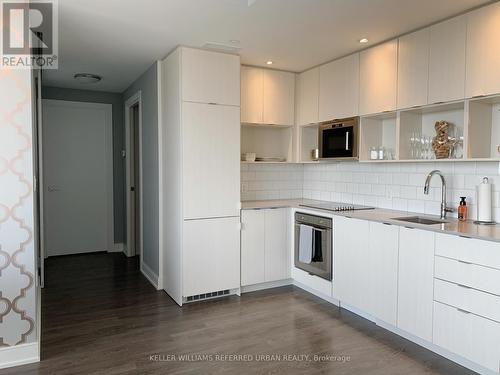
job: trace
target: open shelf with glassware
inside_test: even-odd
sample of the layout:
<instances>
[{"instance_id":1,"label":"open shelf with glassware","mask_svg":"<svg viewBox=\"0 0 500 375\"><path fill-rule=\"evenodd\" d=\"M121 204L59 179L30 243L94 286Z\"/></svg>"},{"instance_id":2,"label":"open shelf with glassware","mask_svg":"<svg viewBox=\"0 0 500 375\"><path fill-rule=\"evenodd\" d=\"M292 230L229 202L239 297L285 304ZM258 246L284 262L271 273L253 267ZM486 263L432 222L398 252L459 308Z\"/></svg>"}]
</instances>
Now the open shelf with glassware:
<instances>
[{"instance_id":1,"label":"open shelf with glassware","mask_svg":"<svg viewBox=\"0 0 500 375\"><path fill-rule=\"evenodd\" d=\"M398 112L385 112L385 113L363 117L360 118L359 155L360 161L385 161L397 159L397 138L398 116Z\"/></svg>"},{"instance_id":2,"label":"open shelf with glassware","mask_svg":"<svg viewBox=\"0 0 500 375\"><path fill-rule=\"evenodd\" d=\"M399 156L400 160L421 160L444 159L463 159L464 151L464 135L465 101L451 103L432 105L424 107L400 111L399 152Z\"/></svg>"},{"instance_id":3,"label":"open shelf with glassware","mask_svg":"<svg viewBox=\"0 0 500 375\"><path fill-rule=\"evenodd\" d=\"M249 162L262 163L289 163L294 161L294 144L293 142L294 136L293 132L294 126L267 125L257 124L241 123L241 150L242 156L241 161L245 163ZM247 160L247 153L250 157L255 156L255 161L252 161L253 157Z\"/></svg>"}]
</instances>

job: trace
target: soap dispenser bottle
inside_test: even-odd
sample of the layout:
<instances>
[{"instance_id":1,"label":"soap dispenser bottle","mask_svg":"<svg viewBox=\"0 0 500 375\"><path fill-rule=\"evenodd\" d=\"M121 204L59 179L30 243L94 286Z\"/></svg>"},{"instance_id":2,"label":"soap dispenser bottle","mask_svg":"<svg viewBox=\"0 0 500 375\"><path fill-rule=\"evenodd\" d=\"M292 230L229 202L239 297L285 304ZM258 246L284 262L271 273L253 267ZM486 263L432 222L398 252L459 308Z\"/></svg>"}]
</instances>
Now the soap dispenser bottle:
<instances>
[{"instance_id":1,"label":"soap dispenser bottle","mask_svg":"<svg viewBox=\"0 0 500 375\"><path fill-rule=\"evenodd\" d=\"M466 204L466 197L460 197L461 200L458 209L458 219L461 221L466 221L467 219L467 214L468 208Z\"/></svg>"}]
</instances>

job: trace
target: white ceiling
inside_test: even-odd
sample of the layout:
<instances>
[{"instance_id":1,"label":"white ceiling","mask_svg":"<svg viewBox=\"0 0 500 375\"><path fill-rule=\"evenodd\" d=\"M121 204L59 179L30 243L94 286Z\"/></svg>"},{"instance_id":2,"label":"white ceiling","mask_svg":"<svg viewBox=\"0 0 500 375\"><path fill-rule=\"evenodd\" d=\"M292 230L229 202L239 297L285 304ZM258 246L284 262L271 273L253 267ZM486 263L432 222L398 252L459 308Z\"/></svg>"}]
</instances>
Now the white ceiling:
<instances>
[{"instance_id":1,"label":"white ceiling","mask_svg":"<svg viewBox=\"0 0 500 375\"><path fill-rule=\"evenodd\" d=\"M179 44L198 47L208 42L231 44L230 40L238 40L241 51L242 63L263 66L268 59L274 60L273 68L294 71L300 71L366 47L357 42L362 37L369 38L368 46L435 22L488 2L487 0L235 0L59 0L59 70L45 72L44 84L52 86L122 92L156 60L164 57ZM103 81L96 85L81 85L72 78L77 71L103 75Z\"/></svg>"}]
</instances>

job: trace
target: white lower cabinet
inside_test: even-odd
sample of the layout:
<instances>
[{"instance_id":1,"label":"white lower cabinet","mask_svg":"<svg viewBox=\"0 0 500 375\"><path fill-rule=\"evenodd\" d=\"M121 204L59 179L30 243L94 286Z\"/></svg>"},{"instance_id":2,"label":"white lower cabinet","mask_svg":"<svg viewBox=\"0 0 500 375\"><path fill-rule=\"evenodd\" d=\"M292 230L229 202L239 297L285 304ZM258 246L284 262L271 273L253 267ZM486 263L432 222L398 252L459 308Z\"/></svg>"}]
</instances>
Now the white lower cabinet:
<instances>
[{"instance_id":1,"label":"white lower cabinet","mask_svg":"<svg viewBox=\"0 0 500 375\"><path fill-rule=\"evenodd\" d=\"M432 342L433 310L434 257L434 233L429 231L400 227L399 250L398 302L398 310L397 327L403 330L429 342Z\"/></svg>"},{"instance_id":2,"label":"white lower cabinet","mask_svg":"<svg viewBox=\"0 0 500 375\"><path fill-rule=\"evenodd\" d=\"M441 347L465 358L495 372L500 372L500 324L493 321L439 302L434 302L433 343Z\"/></svg>"},{"instance_id":3,"label":"white lower cabinet","mask_svg":"<svg viewBox=\"0 0 500 375\"><path fill-rule=\"evenodd\" d=\"M266 209L242 210L241 215L242 228L241 235L241 285L244 286L286 279L290 277L290 270L288 238L288 209L284 208L279 208L275 209Z\"/></svg>"},{"instance_id":4,"label":"white lower cabinet","mask_svg":"<svg viewBox=\"0 0 500 375\"><path fill-rule=\"evenodd\" d=\"M194 220L184 220L183 225L183 267L182 271L183 283L183 296L186 297L205 293L240 288L240 217L235 217Z\"/></svg>"},{"instance_id":5,"label":"white lower cabinet","mask_svg":"<svg viewBox=\"0 0 500 375\"><path fill-rule=\"evenodd\" d=\"M372 300L369 289L371 281L371 267L368 261L369 257L369 238L370 222L367 221L343 217L336 217L333 224L334 228L334 297L341 301L341 303L354 307L368 313L372 310Z\"/></svg>"},{"instance_id":6,"label":"white lower cabinet","mask_svg":"<svg viewBox=\"0 0 500 375\"><path fill-rule=\"evenodd\" d=\"M392 325L396 326L397 310L398 260L398 241L399 231L397 226L342 217L337 217L334 221L335 238L334 253L335 260L334 285L334 297L338 299L343 303L356 308L374 317Z\"/></svg>"},{"instance_id":7,"label":"white lower cabinet","mask_svg":"<svg viewBox=\"0 0 500 375\"><path fill-rule=\"evenodd\" d=\"M399 229L398 226L382 224L383 223L370 222L369 245L369 262L371 273L371 279L368 290L371 291L371 315L391 325L396 326L397 322L398 280Z\"/></svg>"}]
</instances>

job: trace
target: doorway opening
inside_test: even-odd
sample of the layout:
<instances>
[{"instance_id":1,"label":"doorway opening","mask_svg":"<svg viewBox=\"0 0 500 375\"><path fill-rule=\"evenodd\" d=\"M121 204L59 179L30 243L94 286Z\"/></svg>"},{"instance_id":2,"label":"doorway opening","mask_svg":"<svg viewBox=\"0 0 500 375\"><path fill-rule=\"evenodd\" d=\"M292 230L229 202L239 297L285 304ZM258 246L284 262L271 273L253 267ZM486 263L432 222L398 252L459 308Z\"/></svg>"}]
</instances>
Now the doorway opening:
<instances>
[{"instance_id":1,"label":"doorway opening","mask_svg":"<svg viewBox=\"0 0 500 375\"><path fill-rule=\"evenodd\" d=\"M126 204L127 208L126 253L129 257L139 255L141 270L143 267L143 218L142 209L143 205L142 170L141 146L142 142L142 116L141 93L137 92L125 102L125 138L126 182Z\"/></svg>"}]
</instances>

